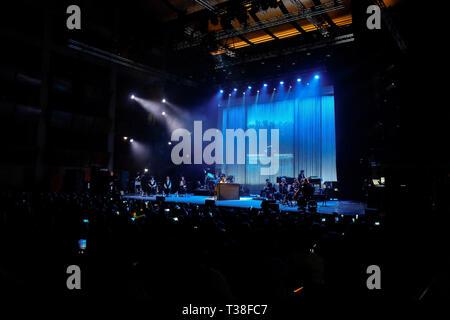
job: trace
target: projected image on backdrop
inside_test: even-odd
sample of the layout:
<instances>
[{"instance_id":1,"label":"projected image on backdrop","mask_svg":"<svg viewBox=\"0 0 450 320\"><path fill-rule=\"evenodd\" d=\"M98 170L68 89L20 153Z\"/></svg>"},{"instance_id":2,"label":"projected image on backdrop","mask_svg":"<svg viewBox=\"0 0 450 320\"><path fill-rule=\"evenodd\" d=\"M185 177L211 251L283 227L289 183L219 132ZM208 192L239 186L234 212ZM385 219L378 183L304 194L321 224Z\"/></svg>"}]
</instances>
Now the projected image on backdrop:
<instances>
[{"instance_id":1,"label":"projected image on backdrop","mask_svg":"<svg viewBox=\"0 0 450 320\"><path fill-rule=\"evenodd\" d=\"M250 164L249 158L256 155L249 154L248 138L246 145L246 164L218 164L216 170L235 176L235 182L248 185L251 191L257 191L263 186L267 177L274 183L279 176L296 177L303 168L307 176L316 176L321 178L323 182L330 181L336 181L336 155L334 93L332 86L322 86L320 76L313 76L309 79L298 79L290 83L282 81L272 84L263 84L258 88L248 86L243 90L224 90L219 95L220 100L218 126L224 133L228 129L267 129L269 133L271 129L279 129L279 169L277 174L266 176L260 174L260 164ZM268 151L270 153L271 142L268 136L268 150L258 150L258 154Z\"/></svg>"}]
</instances>

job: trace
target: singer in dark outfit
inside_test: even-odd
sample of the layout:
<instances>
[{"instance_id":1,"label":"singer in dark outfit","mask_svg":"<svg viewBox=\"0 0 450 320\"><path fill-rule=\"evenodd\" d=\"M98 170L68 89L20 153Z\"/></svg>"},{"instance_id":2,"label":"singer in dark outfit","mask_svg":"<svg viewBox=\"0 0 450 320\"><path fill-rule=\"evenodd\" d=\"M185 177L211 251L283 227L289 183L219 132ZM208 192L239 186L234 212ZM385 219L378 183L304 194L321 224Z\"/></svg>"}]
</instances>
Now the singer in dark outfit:
<instances>
[{"instance_id":1,"label":"singer in dark outfit","mask_svg":"<svg viewBox=\"0 0 450 320\"><path fill-rule=\"evenodd\" d=\"M158 189L156 181L153 176L152 176L148 184L149 188L149 193L153 195L158 193Z\"/></svg>"},{"instance_id":2,"label":"singer in dark outfit","mask_svg":"<svg viewBox=\"0 0 450 320\"><path fill-rule=\"evenodd\" d=\"M278 201L283 199L283 200L287 197L288 193L288 185L284 176L282 179L281 177L281 181L279 184L279 190L276 197Z\"/></svg>"},{"instance_id":3,"label":"singer in dark outfit","mask_svg":"<svg viewBox=\"0 0 450 320\"><path fill-rule=\"evenodd\" d=\"M298 182L301 183L302 183L302 182L305 178L306 180L305 171L302 169L299 174L297 180L298 178Z\"/></svg>"},{"instance_id":4,"label":"singer in dark outfit","mask_svg":"<svg viewBox=\"0 0 450 320\"><path fill-rule=\"evenodd\" d=\"M170 179L169 175L168 177L167 175L166 180L163 185L163 194L166 195L170 195L172 189L172 185Z\"/></svg>"},{"instance_id":5,"label":"singer in dark outfit","mask_svg":"<svg viewBox=\"0 0 450 320\"><path fill-rule=\"evenodd\" d=\"M269 179L266 179L266 184L264 188L260 193L261 197L265 197L269 199L273 199L275 191L275 189Z\"/></svg>"},{"instance_id":6,"label":"singer in dark outfit","mask_svg":"<svg viewBox=\"0 0 450 320\"><path fill-rule=\"evenodd\" d=\"M185 176L182 176L179 184L179 193L184 195L185 194L187 193L187 183L184 177Z\"/></svg>"}]
</instances>

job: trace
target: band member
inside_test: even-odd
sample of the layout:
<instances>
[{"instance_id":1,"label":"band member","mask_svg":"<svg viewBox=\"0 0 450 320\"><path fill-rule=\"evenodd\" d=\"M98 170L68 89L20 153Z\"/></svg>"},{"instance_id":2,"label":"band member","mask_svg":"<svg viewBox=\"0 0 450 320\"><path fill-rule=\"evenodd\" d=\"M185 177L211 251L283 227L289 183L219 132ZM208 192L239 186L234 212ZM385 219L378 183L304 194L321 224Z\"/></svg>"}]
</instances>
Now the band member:
<instances>
[{"instance_id":1,"label":"band member","mask_svg":"<svg viewBox=\"0 0 450 320\"><path fill-rule=\"evenodd\" d=\"M299 180L297 181L301 183L305 178L306 180L305 171L302 169L299 174L297 179Z\"/></svg>"},{"instance_id":2,"label":"band member","mask_svg":"<svg viewBox=\"0 0 450 320\"><path fill-rule=\"evenodd\" d=\"M137 175L135 179L135 193L137 194L141 194L142 192L142 183L141 181L142 179L139 173L137 173Z\"/></svg>"},{"instance_id":3,"label":"band member","mask_svg":"<svg viewBox=\"0 0 450 320\"><path fill-rule=\"evenodd\" d=\"M312 183L311 182L311 177L308 177L308 178L304 180L304 183L303 192L306 200L308 201L310 200L314 193L314 187Z\"/></svg>"},{"instance_id":4,"label":"band member","mask_svg":"<svg viewBox=\"0 0 450 320\"><path fill-rule=\"evenodd\" d=\"M204 185L205 189L206 189L210 192L214 192L214 188L216 184L216 178L214 174L204 171L206 172L205 177Z\"/></svg>"},{"instance_id":5,"label":"band member","mask_svg":"<svg viewBox=\"0 0 450 320\"><path fill-rule=\"evenodd\" d=\"M152 176L148 184L149 188L150 194L156 194L158 193L158 189L156 181L153 176Z\"/></svg>"},{"instance_id":6,"label":"band member","mask_svg":"<svg viewBox=\"0 0 450 320\"><path fill-rule=\"evenodd\" d=\"M163 185L163 194L166 195L170 195L172 189L172 185L170 179L169 175L168 177L167 175L166 180Z\"/></svg>"},{"instance_id":7,"label":"band member","mask_svg":"<svg viewBox=\"0 0 450 320\"><path fill-rule=\"evenodd\" d=\"M280 184L279 185L279 192L283 194L287 194L288 192L288 185L286 181L286 179L284 176L281 180Z\"/></svg>"},{"instance_id":8,"label":"band member","mask_svg":"<svg viewBox=\"0 0 450 320\"><path fill-rule=\"evenodd\" d=\"M185 176L182 176L179 184L179 193L181 194L185 194L187 191L187 183L184 177Z\"/></svg>"},{"instance_id":9,"label":"band member","mask_svg":"<svg viewBox=\"0 0 450 320\"><path fill-rule=\"evenodd\" d=\"M227 182L226 177L227 176L223 173L222 172L219 176L220 180L219 183L225 183Z\"/></svg>"},{"instance_id":10,"label":"band member","mask_svg":"<svg viewBox=\"0 0 450 320\"><path fill-rule=\"evenodd\" d=\"M210 181L215 179L215 175L210 172L209 173L209 169L205 169L207 170L204 170L204 186L206 187Z\"/></svg>"},{"instance_id":11,"label":"band member","mask_svg":"<svg viewBox=\"0 0 450 320\"><path fill-rule=\"evenodd\" d=\"M292 185L290 186L289 193L289 199L292 200L296 200L299 195L300 191L300 184L298 180L296 179L294 179L294 181Z\"/></svg>"},{"instance_id":12,"label":"band member","mask_svg":"<svg viewBox=\"0 0 450 320\"><path fill-rule=\"evenodd\" d=\"M286 199L286 198L288 194L288 185L285 177L283 177L282 176L281 181L279 184L279 190L277 195L277 199L280 200Z\"/></svg>"},{"instance_id":13,"label":"band member","mask_svg":"<svg viewBox=\"0 0 450 320\"><path fill-rule=\"evenodd\" d=\"M271 183L269 179L266 179L266 184L264 188L261 192L261 197L265 197L269 199L273 199L273 198L275 191L275 190L272 183Z\"/></svg>"}]
</instances>

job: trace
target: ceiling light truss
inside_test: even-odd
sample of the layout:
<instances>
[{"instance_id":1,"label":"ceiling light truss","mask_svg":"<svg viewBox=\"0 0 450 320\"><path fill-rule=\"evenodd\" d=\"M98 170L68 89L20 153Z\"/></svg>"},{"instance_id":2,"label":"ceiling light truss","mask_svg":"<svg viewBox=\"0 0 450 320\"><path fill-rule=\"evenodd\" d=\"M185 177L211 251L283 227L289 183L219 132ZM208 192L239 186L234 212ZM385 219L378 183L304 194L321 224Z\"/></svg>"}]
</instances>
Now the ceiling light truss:
<instances>
[{"instance_id":1,"label":"ceiling light truss","mask_svg":"<svg viewBox=\"0 0 450 320\"><path fill-rule=\"evenodd\" d=\"M208 10L212 12L218 16L222 15L226 12L225 11L218 8L210 4L209 3L208 1L204 0L194 0L194 1L202 6Z\"/></svg>"},{"instance_id":2,"label":"ceiling light truss","mask_svg":"<svg viewBox=\"0 0 450 320\"><path fill-rule=\"evenodd\" d=\"M252 32L277 26L302 19L314 18L315 16L319 16L326 13L345 8L342 0L338 0L333 2L329 2L316 6L316 10L312 11L306 8L297 11L284 14L263 20L251 23L244 26L237 27L231 30L223 30L214 32L213 34L216 41L224 40L229 38L236 37ZM207 34L196 35L189 41L184 41L176 45L175 49L179 50L201 45L202 41L206 36Z\"/></svg>"},{"instance_id":3,"label":"ceiling light truss","mask_svg":"<svg viewBox=\"0 0 450 320\"><path fill-rule=\"evenodd\" d=\"M305 52L333 46L340 45L355 41L353 33L347 34L335 37L330 37L322 40L316 43L310 44L305 44L293 47L287 47L280 51L279 49L267 52L251 55L253 56L242 57L238 59L228 60L226 61L222 59L214 66L216 70L225 68L245 63L247 63L279 57L281 55L287 55L295 53Z\"/></svg>"},{"instance_id":4,"label":"ceiling light truss","mask_svg":"<svg viewBox=\"0 0 450 320\"><path fill-rule=\"evenodd\" d=\"M328 37L330 34L326 27L321 23L315 17L308 13L309 11L309 13L313 12L310 8L306 8L301 1L302 0L290 0L292 4L294 4L298 9L304 11L302 12L306 12L306 18L311 24L315 26L317 30L321 33L323 37Z\"/></svg>"}]
</instances>

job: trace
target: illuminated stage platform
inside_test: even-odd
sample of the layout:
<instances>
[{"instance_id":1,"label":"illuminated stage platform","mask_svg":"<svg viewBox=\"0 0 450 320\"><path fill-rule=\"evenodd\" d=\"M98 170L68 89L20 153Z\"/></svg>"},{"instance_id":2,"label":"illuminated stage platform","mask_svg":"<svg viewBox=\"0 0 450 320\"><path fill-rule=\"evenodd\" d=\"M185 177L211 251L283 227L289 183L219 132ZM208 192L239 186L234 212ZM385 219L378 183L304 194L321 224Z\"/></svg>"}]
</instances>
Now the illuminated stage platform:
<instances>
[{"instance_id":1,"label":"illuminated stage platform","mask_svg":"<svg viewBox=\"0 0 450 320\"><path fill-rule=\"evenodd\" d=\"M323 202L318 201L317 213L332 214L335 212L339 214L350 215L362 215L365 213L366 205L365 203L354 201L344 201L335 200L331 201L327 201L325 205ZM216 206L246 208L261 208L262 200L255 200L250 197L241 197L240 200L215 201ZM190 195L182 196L177 196L173 195L164 198L166 202L181 203L186 203L204 205L206 200L214 200L214 197ZM155 201L157 196L143 196L131 194L122 196L122 198L135 199L147 201ZM280 210L283 211L298 212L297 207L293 207L285 206L280 204Z\"/></svg>"}]
</instances>

